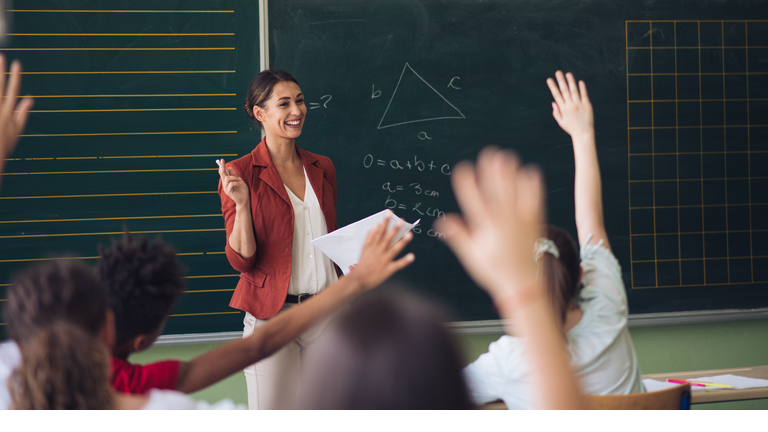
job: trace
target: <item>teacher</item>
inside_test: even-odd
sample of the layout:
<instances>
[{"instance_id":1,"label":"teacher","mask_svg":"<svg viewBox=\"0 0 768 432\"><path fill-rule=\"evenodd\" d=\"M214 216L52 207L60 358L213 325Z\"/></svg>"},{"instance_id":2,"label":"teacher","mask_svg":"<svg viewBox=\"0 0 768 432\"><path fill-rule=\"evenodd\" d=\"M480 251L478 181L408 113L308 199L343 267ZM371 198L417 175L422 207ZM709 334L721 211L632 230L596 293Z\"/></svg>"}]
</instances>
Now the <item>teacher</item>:
<instances>
[{"instance_id":1,"label":"teacher","mask_svg":"<svg viewBox=\"0 0 768 432\"><path fill-rule=\"evenodd\" d=\"M334 166L329 158L302 150L295 143L301 134L307 112L303 94L295 78L283 70L264 70L251 81L245 103L246 113L263 129L265 136L252 152L227 164L219 160L219 191L226 228L226 255L232 267L241 273L229 306L245 311L244 338L280 311L294 306L338 280L335 264L309 242L336 229L336 209L337 186ZM297 393L301 354L318 337L325 323L316 326L270 357L244 369L250 409L292 408Z\"/></svg>"}]
</instances>

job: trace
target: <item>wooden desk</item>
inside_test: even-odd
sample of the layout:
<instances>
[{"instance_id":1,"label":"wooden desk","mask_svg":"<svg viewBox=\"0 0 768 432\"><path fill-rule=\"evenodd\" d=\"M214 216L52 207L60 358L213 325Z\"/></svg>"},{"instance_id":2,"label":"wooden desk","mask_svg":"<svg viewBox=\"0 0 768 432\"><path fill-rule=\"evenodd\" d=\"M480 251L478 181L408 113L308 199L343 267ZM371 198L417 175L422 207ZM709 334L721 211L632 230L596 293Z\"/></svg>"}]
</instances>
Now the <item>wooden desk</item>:
<instances>
[{"instance_id":1,"label":"wooden desk","mask_svg":"<svg viewBox=\"0 0 768 432\"><path fill-rule=\"evenodd\" d=\"M668 379L687 379L701 377L731 374L751 378L768 379L768 366L758 366L754 367L723 369L668 373L646 374L642 376L643 380L648 378L660 381L665 381ZM744 389L722 389L691 392L692 404L736 401L768 398L768 387Z\"/></svg>"},{"instance_id":2,"label":"wooden desk","mask_svg":"<svg viewBox=\"0 0 768 432\"><path fill-rule=\"evenodd\" d=\"M747 400L760 399L768 398L768 386L763 388L741 389L723 389L699 391L691 391L691 404L698 404ZM684 379L731 374L751 378L768 379L768 366L757 366L755 367L693 371L668 373L648 374L642 375L642 379L655 379L659 381L665 381L668 379ZM506 409L506 405L500 401L495 401L479 407L482 409L495 410L502 410Z\"/></svg>"}]
</instances>

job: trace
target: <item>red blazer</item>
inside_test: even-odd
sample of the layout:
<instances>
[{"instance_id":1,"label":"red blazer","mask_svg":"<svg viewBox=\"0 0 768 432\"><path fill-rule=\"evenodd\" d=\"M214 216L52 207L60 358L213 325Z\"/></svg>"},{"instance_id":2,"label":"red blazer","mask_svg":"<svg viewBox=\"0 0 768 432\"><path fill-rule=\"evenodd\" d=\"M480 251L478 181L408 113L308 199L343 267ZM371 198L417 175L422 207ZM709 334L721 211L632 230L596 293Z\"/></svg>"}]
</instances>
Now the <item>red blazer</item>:
<instances>
[{"instance_id":1,"label":"red blazer","mask_svg":"<svg viewBox=\"0 0 768 432\"><path fill-rule=\"evenodd\" d=\"M228 240L234 225L236 205L223 191L220 179L218 187L226 229L226 255L233 268L242 273L230 303L231 307L248 312L258 319L267 319L277 314L285 302L291 275L294 216L291 202L280 176L270 157L266 144L263 139L251 153L227 164L226 168L234 168L238 175L248 183L253 227L257 246L255 255L247 259L242 257L230 247ZM297 145L297 150L323 212L329 233L337 228L336 211L337 189L335 169L329 158L302 150Z\"/></svg>"}]
</instances>

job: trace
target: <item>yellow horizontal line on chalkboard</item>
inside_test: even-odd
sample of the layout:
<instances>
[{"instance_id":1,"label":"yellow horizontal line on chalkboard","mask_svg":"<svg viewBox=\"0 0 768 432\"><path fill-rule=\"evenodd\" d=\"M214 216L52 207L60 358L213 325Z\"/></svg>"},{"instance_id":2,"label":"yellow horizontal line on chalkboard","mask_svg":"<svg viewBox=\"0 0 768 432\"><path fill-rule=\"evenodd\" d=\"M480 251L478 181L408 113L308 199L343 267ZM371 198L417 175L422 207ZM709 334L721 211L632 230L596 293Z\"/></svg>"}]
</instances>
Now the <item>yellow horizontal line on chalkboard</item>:
<instances>
[{"instance_id":1,"label":"yellow horizontal line on chalkboard","mask_svg":"<svg viewBox=\"0 0 768 432\"><path fill-rule=\"evenodd\" d=\"M0 239L21 238L30 238L53 237L91 236L94 235L121 235L125 232L120 231L116 232L107 232L85 233L75 233L53 234L42 234L22 235L0 236ZM169 233L181 233L202 232L225 231L225 228L213 228L209 229L176 230L159 230L137 231L132 231L131 234L146 234Z\"/></svg>"},{"instance_id":2,"label":"yellow horizontal line on chalkboard","mask_svg":"<svg viewBox=\"0 0 768 432\"><path fill-rule=\"evenodd\" d=\"M19 262L49 261L50 260L83 260L98 259L100 256L94 256L92 257L59 257L39 258L17 259L4 260L0 260L0 263ZM214 255L223 254L226 252L196 252L192 253L177 253L176 256L191 256L210 255ZM121 231L119 234L123 234Z\"/></svg>"},{"instance_id":3,"label":"yellow horizontal line on chalkboard","mask_svg":"<svg viewBox=\"0 0 768 432\"><path fill-rule=\"evenodd\" d=\"M233 314L237 314L242 313L239 311L234 311L230 312L217 312L201 313L179 314L173 314L169 315L170 317L174 317L195 316L212 315Z\"/></svg>"},{"instance_id":4,"label":"yellow horizontal line on chalkboard","mask_svg":"<svg viewBox=\"0 0 768 432\"><path fill-rule=\"evenodd\" d=\"M180 74L203 73L236 73L236 70L198 70L194 71L59 71L21 72L22 75L60 75L83 74ZM10 74L10 72L6 72L6 74Z\"/></svg>"},{"instance_id":5,"label":"yellow horizontal line on chalkboard","mask_svg":"<svg viewBox=\"0 0 768 432\"><path fill-rule=\"evenodd\" d=\"M738 177L716 178L710 178L688 179L666 179L644 180L630 180L629 183L636 182L660 182L693 181L719 181L742 180L761 180L768 179L768 177L762 176L757 177Z\"/></svg>"},{"instance_id":6,"label":"yellow horizontal line on chalkboard","mask_svg":"<svg viewBox=\"0 0 768 432\"><path fill-rule=\"evenodd\" d=\"M230 277L238 277L241 275L239 274L228 274L226 275L206 275L194 276L190 276L184 277L187 279L209 278Z\"/></svg>"},{"instance_id":7,"label":"yellow horizontal line on chalkboard","mask_svg":"<svg viewBox=\"0 0 768 432\"><path fill-rule=\"evenodd\" d=\"M184 292L187 293L197 293L216 292L222 292L231 291L229 292L236 290L233 288L231 289L224 289L204 290L188 290Z\"/></svg>"},{"instance_id":8,"label":"yellow horizontal line on chalkboard","mask_svg":"<svg viewBox=\"0 0 768 432\"><path fill-rule=\"evenodd\" d=\"M234 47L201 47L185 48L181 47L173 48L169 47L153 48L98 48L76 47L72 47L70 48L2 48L0 51L202 51L225 50L234 50Z\"/></svg>"},{"instance_id":9,"label":"yellow horizontal line on chalkboard","mask_svg":"<svg viewBox=\"0 0 768 432\"><path fill-rule=\"evenodd\" d=\"M645 23L668 22L738 22L742 23L755 22L768 22L768 20L762 20L744 19L742 20L627 20L626 23Z\"/></svg>"},{"instance_id":10,"label":"yellow horizontal line on chalkboard","mask_svg":"<svg viewBox=\"0 0 768 432\"><path fill-rule=\"evenodd\" d=\"M639 103L662 102L719 102L742 101L768 101L768 98L742 98L744 99L738 98L740 99L680 99L676 100L672 99L662 100L629 100L628 103Z\"/></svg>"},{"instance_id":11,"label":"yellow horizontal line on chalkboard","mask_svg":"<svg viewBox=\"0 0 768 432\"><path fill-rule=\"evenodd\" d=\"M686 287L699 286L713 286L720 285L718 286L727 285L736 285L753 284L764 283L768 282L768 281L755 281L753 282L736 282L718 283L714 283L706 284L708 283L698 284L671 285L655 286L641 286L637 287L633 286L632 289L664 288Z\"/></svg>"},{"instance_id":12,"label":"yellow horizontal line on chalkboard","mask_svg":"<svg viewBox=\"0 0 768 432\"><path fill-rule=\"evenodd\" d=\"M712 73L703 73L693 72L691 73L628 73L627 76L700 76L698 75L707 76L737 75L763 75L768 74L768 72L734 72Z\"/></svg>"},{"instance_id":13,"label":"yellow horizontal line on chalkboard","mask_svg":"<svg viewBox=\"0 0 768 432\"><path fill-rule=\"evenodd\" d=\"M9 36L223 36L225 35L234 37L235 33L10 33Z\"/></svg>"},{"instance_id":14,"label":"yellow horizontal line on chalkboard","mask_svg":"<svg viewBox=\"0 0 768 432\"><path fill-rule=\"evenodd\" d=\"M713 128L738 128L761 127L768 127L768 125L763 125L752 124L748 125L713 125L691 126L666 126L662 127L658 126L638 127L629 127L630 130L637 130L660 129L697 129L702 128L706 129Z\"/></svg>"},{"instance_id":15,"label":"yellow horizontal line on chalkboard","mask_svg":"<svg viewBox=\"0 0 768 432\"><path fill-rule=\"evenodd\" d=\"M729 260L738 259L757 259L768 258L768 256L732 256L728 257L716 257L694 258L667 259L645 260L638 260L630 261L633 263L643 263L666 262L689 261Z\"/></svg>"},{"instance_id":16,"label":"yellow horizontal line on chalkboard","mask_svg":"<svg viewBox=\"0 0 768 432\"><path fill-rule=\"evenodd\" d=\"M23 199L55 198L79 198L102 197L138 196L174 195L191 194L218 194L218 191L201 191L199 192L167 192L145 193L108 194L73 195L47 196L30 196L16 197L0 196L0 200Z\"/></svg>"},{"instance_id":17,"label":"yellow horizontal line on chalkboard","mask_svg":"<svg viewBox=\"0 0 768 432\"><path fill-rule=\"evenodd\" d=\"M695 152L682 152L648 153L630 153L629 156L647 156L670 155L690 155L713 154L738 154L761 153L768 153L768 150L759 150L737 151L729 151L726 150L722 151L717 151Z\"/></svg>"},{"instance_id":18,"label":"yellow horizontal line on chalkboard","mask_svg":"<svg viewBox=\"0 0 768 432\"><path fill-rule=\"evenodd\" d=\"M739 230L717 231L681 232L662 233L632 234L630 235L633 236L639 237L642 236L680 235L689 235L712 234L735 233L765 232L768 231L768 229L753 229L751 230Z\"/></svg>"},{"instance_id":19,"label":"yellow horizontal line on chalkboard","mask_svg":"<svg viewBox=\"0 0 768 432\"><path fill-rule=\"evenodd\" d=\"M768 203L732 203L728 204L717 204L695 205L666 206L654 206L634 207L630 207L631 210L638 209L649 209L682 208L690 208L713 207L726 207L747 206L751 206L768 205ZM695 180L700 180L699 178Z\"/></svg>"},{"instance_id":20,"label":"yellow horizontal line on chalkboard","mask_svg":"<svg viewBox=\"0 0 768 432\"><path fill-rule=\"evenodd\" d=\"M652 47L626 47L631 50L636 49L748 49L746 48L753 49L763 49L768 48L768 46L654 46Z\"/></svg>"},{"instance_id":21,"label":"yellow horizontal line on chalkboard","mask_svg":"<svg viewBox=\"0 0 768 432\"><path fill-rule=\"evenodd\" d=\"M163 158L181 158L204 157L221 157L225 156L230 157L235 157L239 154L208 154L204 155L160 155L138 156L102 156L80 157L61 157L39 158L7 158L6 161L28 161L51 160L84 160L107 159L140 159Z\"/></svg>"},{"instance_id":22,"label":"yellow horizontal line on chalkboard","mask_svg":"<svg viewBox=\"0 0 768 432\"><path fill-rule=\"evenodd\" d=\"M222 217L222 214L207 214L205 215L178 215L156 216L143 216L121 217L95 218L67 219L30 220L10 221L0 221L0 224L21 223L36 223L59 222L90 221L122 220L158 219L190 218L209 217Z\"/></svg>"},{"instance_id":23,"label":"yellow horizontal line on chalkboard","mask_svg":"<svg viewBox=\"0 0 768 432\"><path fill-rule=\"evenodd\" d=\"M4 173L5 176L26 175L49 175L72 174L120 173L129 173L152 172L183 172L206 171L217 171L219 168L189 168L187 169L160 169L138 170L113 170L91 171L80 171L58 172L30 172L8 173Z\"/></svg>"},{"instance_id":24,"label":"yellow horizontal line on chalkboard","mask_svg":"<svg viewBox=\"0 0 768 432\"><path fill-rule=\"evenodd\" d=\"M69 110L31 110L30 113L75 113L98 112L150 112L173 111L230 111L237 110L237 108L141 108L137 109L91 109Z\"/></svg>"},{"instance_id":25,"label":"yellow horizontal line on chalkboard","mask_svg":"<svg viewBox=\"0 0 768 432\"><path fill-rule=\"evenodd\" d=\"M739 256L737 257L731 256L729 257L717 257L695 258L666 259L646 260L635 260L630 262L635 263L643 263L666 262L691 261L698 261L721 260L746 259L764 258L768 258L768 256Z\"/></svg>"},{"instance_id":26,"label":"yellow horizontal line on chalkboard","mask_svg":"<svg viewBox=\"0 0 768 432\"><path fill-rule=\"evenodd\" d=\"M9 12L34 12L57 13L234 13L234 10L6 10Z\"/></svg>"},{"instance_id":27,"label":"yellow horizontal line on chalkboard","mask_svg":"<svg viewBox=\"0 0 768 432\"><path fill-rule=\"evenodd\" d=\"M183 97L218 96L236 96L235 92L225 94L157 94L115 95L32 95L28 97L37 98L92 98L107 97L111 98L122 97ZM29 96L24 95L20 95L16 98L23 98Z\"/></svg>"},{"instance_id":28,"label":"yellow horizontal line on chalkboard","mask_svg":"<svg viewBox=\"0 0 768 432\"><path fill-rule=\"evenodd\" d=\"M78 136L117 136L140 135L175 135L198 134L224 134L237 133L237 131L186 131L184 132L137 132L115 133L95 133L73 134L31 134L19 135L22 137L55 137Z\"/></svg>"},{"instance_id":29,"label":"yellow horizontal line on chalkboard","mask_svg":"<svg viewBox=\"0 0 768 432\"><path fill-rule=\"evenodd\" d=\"M698 181L715 181L738 180L759 180L768 179L768 177L731 177L729 178L709 178L687 179L665 179L643 180L629 180L630 183L659 182L671 182Z\"/></svg>"}]
</instances>

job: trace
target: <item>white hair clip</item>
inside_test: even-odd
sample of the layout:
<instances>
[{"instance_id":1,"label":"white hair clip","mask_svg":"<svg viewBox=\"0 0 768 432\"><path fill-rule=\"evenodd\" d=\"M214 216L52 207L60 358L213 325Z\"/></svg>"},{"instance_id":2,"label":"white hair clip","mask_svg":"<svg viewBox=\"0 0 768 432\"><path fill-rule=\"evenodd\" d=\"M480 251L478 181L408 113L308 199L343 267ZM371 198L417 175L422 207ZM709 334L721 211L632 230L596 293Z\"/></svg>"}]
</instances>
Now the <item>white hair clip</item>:
<instances>
[{"instance_id":1,"label":"white hair clip","mask_svg":"<svg viewBox=\"0 0 768 432\"><path fill-rule=\"evenodd\" d=\"M555 258L559 258L559 251L557 247L553 241L549 239L545 238L538 238L535 243L534 248L534 253L535 261L538 262L541 257L544 253L549 253L555 257Z\"/></svg>"}]
</instances>

